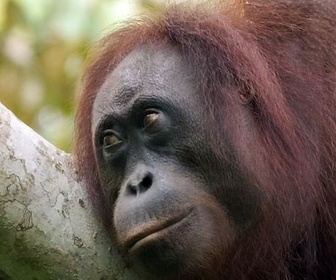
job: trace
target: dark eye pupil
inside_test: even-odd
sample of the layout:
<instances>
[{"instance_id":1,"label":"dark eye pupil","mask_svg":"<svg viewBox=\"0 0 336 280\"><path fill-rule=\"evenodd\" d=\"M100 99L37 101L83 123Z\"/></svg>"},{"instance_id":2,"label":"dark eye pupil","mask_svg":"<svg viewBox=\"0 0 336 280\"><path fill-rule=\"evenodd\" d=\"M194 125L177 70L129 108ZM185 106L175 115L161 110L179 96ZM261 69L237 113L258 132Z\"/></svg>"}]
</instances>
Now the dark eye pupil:
<instances>
[{"instance_id":1,"label":"dark eye pupil","mask_svg":"<svg viewBox=\"0 0 336 280\"><path fill-rule=\"evenodd\" d=\"M159 116L158 113L150 113L146 115L143 120L143 126L146 127L150 126L151 125L156 122Z\"/></svg>"}]
</instances>

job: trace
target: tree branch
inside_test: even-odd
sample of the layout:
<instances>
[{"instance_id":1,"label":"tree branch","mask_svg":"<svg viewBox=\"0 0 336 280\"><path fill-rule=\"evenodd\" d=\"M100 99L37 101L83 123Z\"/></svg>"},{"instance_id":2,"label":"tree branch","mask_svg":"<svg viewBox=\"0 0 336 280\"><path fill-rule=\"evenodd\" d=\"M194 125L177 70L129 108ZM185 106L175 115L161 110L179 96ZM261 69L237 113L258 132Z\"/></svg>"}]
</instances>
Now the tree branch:
<instances>
[{"instance_id":1,"label":"tree branch","mask_svg":"<svg viewBox=\"0 0 336 280\"><path fill-rule=\"evenodd\" d=\"M71 156L59 150L49 143L20 121L0 103L0 272L0 279L121 279L119 280L138 279L125 266L119 257L100 221L95 216L89 199L77 177Z\"/></svg>"}]
</instances>

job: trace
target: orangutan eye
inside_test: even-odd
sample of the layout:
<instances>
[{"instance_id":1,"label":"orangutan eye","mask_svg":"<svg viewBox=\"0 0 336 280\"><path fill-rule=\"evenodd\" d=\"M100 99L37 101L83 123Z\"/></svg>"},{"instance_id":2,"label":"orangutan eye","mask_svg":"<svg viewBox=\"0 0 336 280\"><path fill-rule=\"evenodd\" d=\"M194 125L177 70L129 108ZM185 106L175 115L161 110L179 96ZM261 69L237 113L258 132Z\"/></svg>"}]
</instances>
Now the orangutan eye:
<instances>
[{"instance_id":1,"label":"orangutan eye","mask_svg":"<svg viewBox=\"0 0 336 280\"><path fill-rule=\"evenodd\" d=\"M103 144L104 148L110 148L115 146L121 143L122 142L116 135L112 133L109 133L105 135L103 139Z\"/></svg>"},{"instance_id":2,"label":"orangutan eye","mask_svg":"<svg viewBox=\"0 0 336 280\"><path fill-rule=\"evenodd\" d=\"M151 126L155 126L157 123L159 118L159 114L154 112L150 113L148 113L143 119L143 127L146 128Z\"/></svg>"}]
</instances>

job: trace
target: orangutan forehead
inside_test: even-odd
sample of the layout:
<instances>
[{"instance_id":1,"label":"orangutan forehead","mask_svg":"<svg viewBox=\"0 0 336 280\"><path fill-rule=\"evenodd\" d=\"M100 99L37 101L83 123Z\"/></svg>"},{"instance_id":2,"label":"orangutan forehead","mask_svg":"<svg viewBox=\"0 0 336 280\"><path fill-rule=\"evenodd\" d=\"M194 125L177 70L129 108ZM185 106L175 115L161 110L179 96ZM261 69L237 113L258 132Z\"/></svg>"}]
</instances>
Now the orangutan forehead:
<instances>
[{"instance_id":1,"label":"orangutan forehead","mask_svg":"<svg viewBox=\"0 0 336 280\"><path fill-rule=\"evenodd\" d=\"M156 92L160 92L160 96L183 95L185 96L190 89L190 84L194 84L192 74L186 68L183 62L183 58L178 51L166 48L164 49L159 49L149 46L135 50L126 56L108 76L99 90L94 103L93 118L93 124L97 123L104 113L109 112L119 111L131 106L135 99L141 95L144 98L152 96L157 96Z\"/></svg>"}]
</instances>

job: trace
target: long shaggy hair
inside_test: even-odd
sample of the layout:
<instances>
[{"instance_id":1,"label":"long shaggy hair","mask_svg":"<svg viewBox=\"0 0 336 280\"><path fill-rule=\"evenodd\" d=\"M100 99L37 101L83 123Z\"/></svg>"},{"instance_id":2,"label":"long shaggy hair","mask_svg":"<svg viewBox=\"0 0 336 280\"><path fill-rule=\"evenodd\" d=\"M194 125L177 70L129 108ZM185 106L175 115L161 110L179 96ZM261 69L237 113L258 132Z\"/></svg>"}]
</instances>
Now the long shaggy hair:
<instances>
[{"instance_id":1,"label":"long shaggy hair","mask_svg":"<svg viewBox=\"0 0 336 280\"><path fill-rule=\"evenodd\" d=\"M101 204L100 185L93 147L91 126L93 103L98 90L107 76L127 54L143 45L153 44L159 46L177 48L186 59L196 78L198 91L208 112L210 122L209 135L215 135L212 145L217 154L224 157L222 135L226 135L238 156L239 166L246 171L260 194L262 212L257 224L250 231L238 238L229 263L223 264L223 279L336 279L336 74L336 1L290 0L250 0L216 4L186 5L175 5L168 7L161 13L130 21L101 40L93 50L83 76L81 97L77 113L75 151L80 172L86 181L91 196L96 204ZM237 98L245 103L238 108Z\"/></svg>"}]
</instances>

